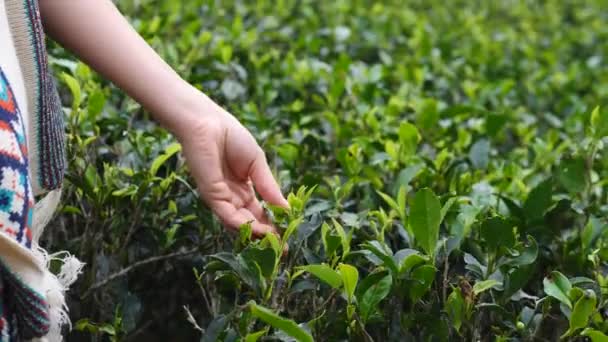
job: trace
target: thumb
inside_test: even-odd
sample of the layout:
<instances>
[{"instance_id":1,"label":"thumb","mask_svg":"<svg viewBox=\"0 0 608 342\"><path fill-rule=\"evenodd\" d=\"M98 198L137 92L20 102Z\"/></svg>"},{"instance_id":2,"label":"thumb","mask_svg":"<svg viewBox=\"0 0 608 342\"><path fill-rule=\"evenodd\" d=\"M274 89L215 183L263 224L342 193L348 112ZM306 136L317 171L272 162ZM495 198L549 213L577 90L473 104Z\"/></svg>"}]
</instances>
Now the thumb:
<instances>
[{"instance_id":1,"label":"thumb","mask_svg":"<svg viewBox=\"0 0 608 342\"><path fill-rule=\"evenodd\" d=\"M279 186L272 173L265 156L264 152L260 149L256 156L256 158L252 164L249 174L250 179L253 183L256 190L264 200L271 204L287 208L289 205L287 201L281 192Z\"/></svg>"}]
</instances>

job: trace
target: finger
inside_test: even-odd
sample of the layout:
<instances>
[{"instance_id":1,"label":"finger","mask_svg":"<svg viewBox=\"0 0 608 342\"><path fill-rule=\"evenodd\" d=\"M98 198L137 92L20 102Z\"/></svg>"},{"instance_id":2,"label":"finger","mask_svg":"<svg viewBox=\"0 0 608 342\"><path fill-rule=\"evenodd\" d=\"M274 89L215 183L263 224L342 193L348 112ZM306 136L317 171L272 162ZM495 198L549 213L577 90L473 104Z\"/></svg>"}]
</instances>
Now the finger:
<instances>
[{"instance_id":1,"label":"finger","mask_svg":"<svg viewBox=\"0 0 608 342\"><path fill-rule=\"evenodd\" d=\"M265 157L264 152L260 149L255 161L251 164L252 166L249 172L249 175L254 184L255 188L263 199L271 204L284 207L288 207L289 205L287 201L281 192L278 184L273 175Z\"/></svg>"},{"instance_id":2,"label":"finger","mask_svg":"<svg viewBox=\"0 0 608 342\"><path fill-rule=\"evenodd\" d=\"M268 233L276 233L276 230L270 225L259 222L250 211L245 208L237 209L233 204L223 201L213 205L213 210L223 223L234 229L239 229L242 224L250 223L253 234L259 237L266 235Z\"/></svg>"},{"instance_id":3,"label":"finger","mask_svg":"<svg viewBox=\"0 0 608 342\"><path fill-rule=\"evenodd\" d=\"M245 208L251 212L256 219L261 223L265 224L269 224L270 222L263 207L260 202L256 197L253 197L247 204L246 202Z\"/></svg>"}]
</instances>

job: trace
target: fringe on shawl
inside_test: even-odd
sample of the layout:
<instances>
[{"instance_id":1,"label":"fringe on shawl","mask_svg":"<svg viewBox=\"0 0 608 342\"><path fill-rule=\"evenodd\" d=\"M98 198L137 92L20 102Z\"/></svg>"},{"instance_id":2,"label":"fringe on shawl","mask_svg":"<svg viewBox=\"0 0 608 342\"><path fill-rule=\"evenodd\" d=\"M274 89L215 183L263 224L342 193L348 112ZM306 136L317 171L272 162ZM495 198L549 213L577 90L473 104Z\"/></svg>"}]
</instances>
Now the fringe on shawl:
<instances>
[{"instance_id":1,"label":"fringe on shawl","mask_svg":"<svg viewBox=\"0 0 608 342\"><path fill-rule=\"evenodd\" d=\"M62 329L66 324L71 328L71 322L69 318L67 305L65 299L65 295L71 285L76 281L84 266L78 259L67 252L61 252L49 254L41 247L38 244L38 240L44 228L48 223L52 217L59 203L61 195L61 188L50 192L40 201L36 205L34 211L33 230L33 241L32 251L35 257L45 268L45 275L43 292L46 296L49 307L50 327L49 333L44 337L31 340L38 342L59 342L63 340L62 333ZM49 269L52 261L60 261L62 265L59 274L55 275Z\"/></svg>"}]
</instances>

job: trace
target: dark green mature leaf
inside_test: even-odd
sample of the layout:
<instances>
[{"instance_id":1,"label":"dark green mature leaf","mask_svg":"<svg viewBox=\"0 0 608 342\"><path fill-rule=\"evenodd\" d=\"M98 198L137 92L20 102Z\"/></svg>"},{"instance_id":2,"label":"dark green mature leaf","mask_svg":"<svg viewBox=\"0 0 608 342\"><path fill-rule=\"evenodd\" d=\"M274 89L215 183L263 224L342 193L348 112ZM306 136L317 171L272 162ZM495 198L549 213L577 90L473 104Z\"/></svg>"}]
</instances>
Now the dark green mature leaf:
<instances>
[{"instance_id":1,"label":"dark green mature leaf","mask_svg":"<svg viewBox=\"0 0 608 342\"><path fill-rule=\"evenodd\" d=\"M268 278L273 274L275 266L276 258L277 257L273 248L261 248L250 246L244 250L241 254L245 259L253 261L259 266L263 276Z\"/></svg>"},{"instance_id":2,"label":"dark green mature leaf","mask_svg":"<svg viewBox=\"0 0 608 342\"><path fill-rule=\"evenodd\" d=\"M503 295L506 299L510 297L525 286L533 275L534 265L526 265L517 267L509 271L505 275Z\"/></svg>"},{"instance_id":3,"label":"dark green mature leaf","mask_svg":"<svg viewBox=\"0 0 608 342\"><path fill-rule=\"evenodd\" d=\"M486 243L489 249L495 251L502 247L511 248L515 242L515 237L512 224L507 220L502 217L496 216L487 219L482 223L480 232L482 238Z\"/></svg>"},{"instance_id":4,"label":"dark green mature leaf","mask_svg":"<svg viewBox=\"0 0 608 342\"><path fill-rule=\"evenodd\" d=\"M411 285L409 289L409 293L411 300L415 302L420 299L423 295L427 293L431 286L435 278L436 268L430 265L423 265L413 270L411 276L412 280Z\"/></svg>"},{"instance_id":5,"label":"dark green mature leaf","mask_svg":"<svg viewBox=\"0 0 608 342\"><path fill-rule=\"evenodd\" d=\"M570 192L573 194L577 194L583 192L587 186L588 178L588 173L585 164L585 160L581 158L573 158L571 159L566 159L561 162L557 170L557 178L561 185L565 187Z\"/></svg>"},{"instance_id":6,"label":"dark green mature leaf","mask_svg":"<svg viewBox=\"0 0 608 342\"><path fill-rule=\"evenodd\" d=\"M517 266L523 266L531 264L537 260L538 254L538 246L535 240L530 236L528 236L528 244L524 246L523 250L516 256L512 258L508 258L503 264L504 265L519 267Z\"/></svg>"},{"instance_id":7,"label":"dark green mature leaf","mask_svg":"<svg viewBox=\"0 0 608 342\"><path fill-rule=\"evenodd\" d=\"M566 305L570 308L572 308L572 304L568 296L569 293L572 287L570 282L564 275L557 271L553 271L550 276L546 277L543 281L544 291L547 295L552 297L556 299Z\"/></svg>"},{"instance_id":8,"label":"dark green mature leaf","mask_svg":"<svg viewBox=\"0 0 608 342\"><path fill-rule=\"evenodd\" d=\"M213 319L213 320L208 326L205 330L205 332L201 338L201 342L213 342L220 341L220 337L229 323L230 315L220 315Z\"/></svg>"},{"instance_id":9,"label":"dark green mature leaf","mask_svg":"<svg viewBox=\"0 0 608 342\"><path fill-rule=\"evenodd\" d=\"M299 341L300 342L315 342L310 334L310 333L300 327L292 320L284 318L280 316L268 309L257 304L253 301L249 301L249 307L253 316L257 317L274 328L278 329Z\"/></svg>"},{"instance_id":10,"label":"dark green mature leaf","mask_svg":"<svg viewBox=\"0 0 608 342\"><path fill-rule=\"evenodd\" d=\"M397 275L399 272L399 268L394 259L391 251L385 246L377 240L373 240L362 244L362 247L370 251L383 262L385 266L389 268L394 275Z\"/></svg>"},{"instance_id":11,"label":"dark green mature leaf","mask_svg":"<svg viewBox=\"0 0 608 342\"><path fill-rule=\"evenodd\" d=\"M529 194L524 204L523 209L526 215L530 219L534 219L543 217L546 211L551 207L552 203L552 191L553 183L551 179L549 178L536 186Z\"/></svg>"},{"instance_id":12,"label":"dark green mature leaf","mask_svg":"<svg viewBox=\"0 0 608 342\"><path fill-rule=\"evenodd\" d=\"M392 278L390 273L384 271L376 273L370 275L363 280L357 290L357 299L363 321L366 322L370 315L381 301L389 294L392 286Z\"/></svg>"},{"instance_id":13,"label":"dark green mature leaf","mask_svg":"<svg viewBox=\"0 0 608 342\"><path fill-rule=\"evenodd\" d=\"M429 189L422 189L416 193L411 203L409 223L411 227L418 245L422 247L427 254L434 255L435 249L439 235L439 228L441 217L441 205L439 200L435 194Z\"/></svg>"}]
</instances>

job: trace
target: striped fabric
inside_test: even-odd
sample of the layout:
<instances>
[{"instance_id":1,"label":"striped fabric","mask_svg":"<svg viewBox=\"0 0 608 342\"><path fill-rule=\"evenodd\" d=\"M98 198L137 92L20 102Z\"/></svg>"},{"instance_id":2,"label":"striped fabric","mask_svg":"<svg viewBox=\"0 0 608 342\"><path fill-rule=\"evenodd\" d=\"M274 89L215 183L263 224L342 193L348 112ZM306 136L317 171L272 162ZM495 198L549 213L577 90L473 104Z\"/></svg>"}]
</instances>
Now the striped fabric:
<instances>
[{"instance_id":1,"label":"striped fabric","mask_svg":"<svg viewBox=\"0 0 608 342\"><path fill-rule=\"evenodd\" d=\"M45 37L41 21L37 0L4 0L16 50L25 82L28 101L30 127L28 132L33 189L35 194L40 194L60 187L63 180L65 168L65 140L63 114L61 104L53 78L49 70L45 45Z\"/></svg>"}]
</instances>

